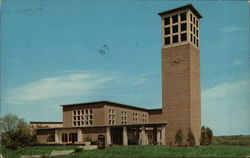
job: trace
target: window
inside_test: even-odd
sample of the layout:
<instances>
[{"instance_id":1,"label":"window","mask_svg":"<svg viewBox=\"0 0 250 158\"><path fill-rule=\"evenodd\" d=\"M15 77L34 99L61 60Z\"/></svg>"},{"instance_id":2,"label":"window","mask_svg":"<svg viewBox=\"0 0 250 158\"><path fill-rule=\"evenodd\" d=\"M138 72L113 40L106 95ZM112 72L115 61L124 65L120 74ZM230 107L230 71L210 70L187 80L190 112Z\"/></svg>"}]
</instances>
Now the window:
<instances>
[{"instance_id":1,"label":"window","mask_svg":"<svg viewBox=\"0 0 250 158\"><path fill-rule=\"evenodd\" d=\"M93 117L92 113L93 113L92 109L81 109L83 110L73 111L74 112L72 113L77 115L74 116L73 114L73 119L72 117L73 123L72 121L73 126L81 126L92 125L89 122L91 121L93 124Z\"/></svg>"},{"instance_id":2,"label":"window","mask_svg":"<svg viewBox=\"0 0 250 158\"><path fill-rule=\"evenodd\" d=\"M170 23L170 17L166 17L168 18L164 18L164 23L165 25L169 25Z\"/></svg>"},{"instance_id":3,"label":"window","mask_svg":"<svg viewBox=\"0 0 250 158\"><path fill-rule=\"evenodd\" d=\"M166 37L165 40L165 45L171 44L170 43L170 37Z\"/></svg>"},{"instance_id":4,"label":"window","mask_svg":"<svg viewBox=\"0 0 250 158\"><path fill-rule=\"evenodd\" d=\"M115 123L115 110L113 109L109 109L109 123L110 125L114 125Z\"/></svg>"},{"instance_id":5,"label":"window","mask_svg":"<svg viewBox=\"0 0 250 158\"><path fill-rule=\"evenodd\" d=\"M197 28L199 27L198 22L198 20L196 20L196 24Z\"/></svg>"},{"instance_id":6,"label":"window","mask_svg":"<svg viewBox=\"0 0 250 158\"><path fill-rule=\"evenodd\" d=\"M181 36L181 41L186 41L187 39L187 34L186 33L182 33Z\"/></svg>"},{"instance_id":7,"label":"window","mask_svg":"<svg viewBox=\"0 0 250 158\"><path fill-rule=\"evenodd\" d=\"M121 121L122 124L127 124L127 115L126 111L122 111L121 118L122 123Z\"/></svg>"},{"instance_id":8,"label":"window","mask_svg":"<svg viewBox=\"0 0 250 158\"><path fill-rule=\"evenodd\" d=\"M198 36L199 32L197 28L196 32L196 36L199 37L199 34Z\"/></svg>"},{"instance_id":9,"label":"window","mask_svg":"<svg viewBox=\"0 0 250 158\"><path fill-rule=\"evenodd\" d=\"M181 16L181 21L185 21L186 19L186 13L183 13L179 16Z\"/></svg>"},{"instance_id":10,"label":"window","mask_svg":"<svg viewBox=\"0 0 250 158\"><path fill-rule=\"evenodd\" d=\"M194 44L196 44L196 37L194 35Z\"/></svg>"},{"instance_id":11,"label":"window","mask_svg":"<svg viewBox=\"0 0 250 158\"><path fill-rule=\"evenodd\" d=\"M147 114L143 114L142 117L142 121L143 123L147 123Z\"/></svg>"},{"instance_id":12,"label":"window","mask_svg":"<svg viewBox=\"0 0 250 158\"><path fill-rule=\"evenodd\" d=\"M172 25L172 32L174 33L178 32L178 25L174 25L173 27Z\"/></svg>"},{"instance_id":13,"label":"window","mask_svg":"<svg viewBox=\"0 0 250 158\"><path fill-rule=\"evenodd\" d=\"M177 43L178 41L178 35L174 35L173 38L173 43Z\"/></svg>"},{"instance_id":14,"label":"window","mask_svg":"<svg viewBox=\"0 0 250 158\"><path fill-rule=\"evenodd\" d=\"M193 32L195 35L195 30L196 30L195 26L193 26Z\"/></svg>"},{"instance_id":15,"label":"window","mask_svg":"<svg viewBox=\"0 0 250 158\"><path fill-rule=\"evenodd\" d=\"M192 14L190 14L190 20L192 23Z\"/></svg>"},{"instance_id":16,"label":"window","mask_svg":"<svg viewBox=\"0 0 250 158\"><path fill-rule=\"evenodd\" d=\"M165 31L165 35L171 34L170 33L170 27L168 27L164 29Z\"/></svg>"},{"instance_id":17,"label":"window","mask_svg":"<svg viewBox=\"0 0 250 158\"><path fill-rule=\"evenodd\" d=\"M190 25L191 33L192 31L193 25L191 23Z\"/></svg>"},{"instance_id":18,"label":"window","mask_svg":"<svg viewBox=\"0 0 250 158\"><path fill-rule=\"evenodd\" d=\"M177 23L178 21L178 15L176 15L172 17L172 23Z\"/></svg>"},{"instance_id":19,"label":"window","mask_svg":"<svg viewBox=\"0 0 250 158\"><path fill-rule=\"evenodd\" d=\"M199 46L199 40L197 38L197 43L196 44L198 48Z\"/></svg>"},{"instance_id":20,"label":"window","mask_svg":"<svg viewBox=\"0 0 250 158\"><path fill-rule=\"evenodd\" d=\"M62 133L62 142L68 142L68 134L66 133Z\"/></svg>"},{"instance_id":21,"label":"window","mask_svg":"<svg viewBox=\"0 0 250 158\"><path fill-rule=\"evenodd\" d=\"M193 15L193 22L195 26L195 17Z\"/></svg>"},{"instance_id":22,"label":"window","mask_svg":"<svg viewBox=\"0 0 250 158\"><path fill-rule=\"evenodd\" d=\"M133 113L133 116L132 123L135 124L138 122L138 114L137 113Z\"/></svg>"},{"instance_id":23,"label":"window","mask_svg":"<svg viewBox=\"0 0 250 158\"><path fill-rule=\"evenodd\" d=\"M193 35L191 33L190 39L192 43L193 40Z\"/></svg>"},{"instance_id":24,"label":"window","mask_svg":"<svg viewBox=\"0 0 250 158\"><path fill-rule=\"evenodd\" d=\"M185 31L187 27L186 28L186 23L182 23L184 24L181 24L181 31Z\"/></svg>"}]
</instances>

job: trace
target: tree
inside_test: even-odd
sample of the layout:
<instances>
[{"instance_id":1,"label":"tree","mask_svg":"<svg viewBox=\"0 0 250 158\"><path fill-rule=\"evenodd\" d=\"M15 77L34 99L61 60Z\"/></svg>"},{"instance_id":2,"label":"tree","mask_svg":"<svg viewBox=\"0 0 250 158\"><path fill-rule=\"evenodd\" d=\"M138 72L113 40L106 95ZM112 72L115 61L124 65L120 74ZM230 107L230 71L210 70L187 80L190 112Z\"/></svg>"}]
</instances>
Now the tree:
<instances>
[{"instance_id":1,"label":"tree","mask_svg":"<svg viewBox=\"0 0 250 158\"><path fill-rule=\"evenodd\" d=\"M213 133L211 129L207 127L203 126L202 125L201 132L200 145L211 145L212 143Z\"/></svg>"},{"instance_id":2,"label":"tree","mask_svg":"<svg viewBox=\"0 0 250 158\"><path fill-rule=\"evenodd\" d=\"M195 144L195 138L191 129L189 129L187 137L187 142L189 146L194 146Z\"/></svg>"},{"instance_id":3,"label":"tree","mask_svg":"<svg viewBox=\"0 0 250 158\"><path fill-rule=\"evenodd\" d=\"M175 143L179 144L178 145L178 146L182 145L183 139L183 133L181 129L178 129L175 136Z\"/></svg>"},{"instance_id":4,"label":"tree","mask_svg":"<svg viewBox=\"0 0 250 158\"><path fill-rule=\"evenodd\" d=\"M32 145L37 143L36 138L36 136L31 134L28 124L23 120L25 119L20 119L16 116L12 114L9 114L1 118L0 119L0 127L2 143L7 148L13 150L19 149L29 145Z\"/></svg>"},{"instance_id":5,"label":"tree","mask_svg":"<svg viewBox=\"0 0 250 158\"><path fill-rule=\"evenodd\" d=\"M18 118L18 117L12 114L7 114L7 115L1 118L0 119L0 131L2 132L6 132L8 133L16 131L18 127L18 125L21 120L19 119Z\"/></svg>"},{"instance_id":6,"label":"tree","mask_svg":"<svg viewBox=\"0 0 250 158\"><path fill-rule=\"evenodd\" d=\"M210 145L212 144L213 133L211 129L208 127L206 128L207 140L207 144Z\"/></svg>"}]
</instances>

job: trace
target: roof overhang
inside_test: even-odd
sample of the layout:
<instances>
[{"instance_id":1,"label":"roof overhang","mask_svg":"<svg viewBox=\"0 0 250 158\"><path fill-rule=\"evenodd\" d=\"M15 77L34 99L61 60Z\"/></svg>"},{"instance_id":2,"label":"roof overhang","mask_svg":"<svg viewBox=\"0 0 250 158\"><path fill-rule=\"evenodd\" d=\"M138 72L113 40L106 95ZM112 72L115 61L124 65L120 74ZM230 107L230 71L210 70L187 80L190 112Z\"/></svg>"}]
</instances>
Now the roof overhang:
<instances>
[{"instance_id":1,"label":"roof overhang","mask_svg":"<svg viewBox=\"0 0 250 158\"><path fill-rule=\"evenodd\" d=\"M169 14L183 10L190 9L198 18L202 18L202 16L195 8L192 4L189 4L179 7L173 9L158 13L158 15L162 16L161 17L165 15Z\"/></svg>"},{"instance_id":2,"label":"roof overhang","mask_svg":"<svg viewBox=\"0 0 250 158\"><path fill-rule=\"evenodd\" d=\"M143 127L141 126L148 127L160 127L168 124L166 123L168 122L159 122L155 123L148 123L136 124L132 124L116 125L101 125L91 126L87 126L81 127L83 126L77 127L79 126L75 127L60 127L44 128L37 128L37 130L44 130L59 129L77 129L82 128L80 129L91 128L99 128L114 127Z\"/></svg>"}]
</instances>

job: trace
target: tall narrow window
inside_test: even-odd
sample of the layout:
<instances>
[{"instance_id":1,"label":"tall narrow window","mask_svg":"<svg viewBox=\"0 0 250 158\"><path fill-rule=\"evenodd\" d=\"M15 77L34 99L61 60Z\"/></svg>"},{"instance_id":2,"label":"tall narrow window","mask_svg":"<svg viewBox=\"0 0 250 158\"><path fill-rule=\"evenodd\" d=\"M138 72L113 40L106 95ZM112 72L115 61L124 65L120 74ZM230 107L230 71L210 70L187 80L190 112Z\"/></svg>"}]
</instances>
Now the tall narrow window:
<instances>
[{"instance_id":1,"label":"tall narrow window","mask_svg":"<svg viewBox=\"0 0 250 158\"><path fill-rule=\"evenodd\" d=\"M190 37L191 43L193 41L193 37L192 32Z\"/></svg>"},{"instance_id":2,"label":"tall narrow window","mask_svg":"<svg viewBox=\"0 0 250 158\"><path fill-rule=\"evenodd\" d=\"M177 23L178 21L178 15L176 15L172 17L172 23Z\"/></svg>"},{"instance_id":3,"label":"tall narrow window","mask_svg":"<svg viewBox=\"0 0 250 158\"><path fill-rule=\"evenodd\" d=\"M181 36L181 41L186 41L187 39L187 34L186 33L182 33Z\"/></svg>"},{"instance_id":4,"label":"tall narrow window","mask_svg":"<svg viewBox=\"0 0 250 158\"><path fill-rule=\"evenodd\" d=\"M164 23L165 25L169 25L170 23L170 17L166 17L168 18L164 18Z\"/></svg>"},{"instance_id":5,"label":"tall narrow window","mask_svg":"<svg viewBox=\"0 0 250 158\"><path fill-rule=\"evenodd\" d=\"M170 27L168 27L164 29L165 31L165 35L171 34L170 33Z\"/></svg>"},{"instance_id":6,"label":"tall narrow window","mask_svg":"<svg viewBox=\"0 0 250 158\"><path fill-rule=\"evenodd\" d=\"M186 23L182 23L184 24L181 24L181 31L185 31L187 27L186 28Z\"/></svg>"},{"instance_id":7,"label":"tall narrow window","mask_svg":"<svg viewBox=\"0 0 250 158\"><path fill-rule=\"evenodd\" d=\"M190 29L192 33L193 26L194 25L190 24Z\"/></svg>"},{"instance_id":8,"label":"tall narrow window","mask_svg":"<svg viewBox=\"0 0 250 158\"><path fill-rule=\"evenodd\" d=\"M178 25L174 25L173 27L172 25L172 33L174 33L178 32Z\"/></svg>"},{"instance_id":9,"label":"tall narrow window","mask_svg":"<svg viewBox=\"0 0 250 158\"><path fill-rule=\"evenodd\" d=\"M199 46L199 40L197 38L197 44L196 42L198 48Z\"/></svg>"},{"instance_id":10,"label":"tall narrow window","mask_svg":"<svg viewBox=\"0 0 250 158\"><path fill-rule=\"evenodd\" d=\"M192 23L192 14L190 14L190 20Z\"/></svg>"},{"instance_id":11,"label":"tall narrow window","mask_svg":"<svg viewBox=\"0 0 250 158\"><path fill-rule=\"evenodd\" d=\"M178 41L178 35L174 35L173 38L173 43L177 43Z\"/></svg>"},{"instance_id":12,"label":"tall narrow window","mask_svg":"<svg viewBox=\"0 0 250 158\"><path fill-rule=\"evenodd\" d=\"M170 43L170 37L166 37L165 40L165 45L171 44Z\"/></svg>"},{"instance_id":13,"label":"tall narrow window","mask_svg":"<svg viewBox=\"0 0 250 158\"><path fill-rule=\"evenodd\" d=\"M183 13L179 16L181 16L181 21L185 21L186 19L186 13Z\"/></svg>"}]
</instances>

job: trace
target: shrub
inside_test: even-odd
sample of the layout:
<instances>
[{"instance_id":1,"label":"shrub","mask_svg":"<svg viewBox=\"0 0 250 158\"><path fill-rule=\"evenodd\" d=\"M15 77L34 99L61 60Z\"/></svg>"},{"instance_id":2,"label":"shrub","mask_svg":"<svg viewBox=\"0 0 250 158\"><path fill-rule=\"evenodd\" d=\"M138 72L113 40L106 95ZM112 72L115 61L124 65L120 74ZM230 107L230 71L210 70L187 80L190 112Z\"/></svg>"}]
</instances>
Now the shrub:
<instances>
[{"instance_id":1,"label":"shrub","mask_svg":"<svg viewBox=\"0 0 250 158\"><path fill-rule=\"evenodd\" d=\"M212 144L213 134L212 130L210 128L203 126L202 125L201 132L200 145L211 145Z\"/></svg>"},{"instance_id":2,"label":"shrub","mask_svg":"<svg viewBox=\"0 0 250 158\"><path fill-rule=\"evenodd\" d=\"M50 136L49 134L46 141L49 142L55 142L55 135L50 134Z\"/></svg>"},{"instance_id":3,"label":"shrub","mask_svg":"<svg viewBox=\"0 0 250 158\"><path fill-rule=\"evenodd\" d=\"M194 146L195 144L195 138L191 129L189 129L187 137L187 140L188 146Z\"/></svg>"},{"instance_id":4,"label":"shrub","mask_svg":"<svg viewBox=\"0 0 250 158\"><path fill-rule=\"evenodd\" d=\"M86 137L85 137L84 141L87 142L91 142L93 140L88 136Z\"/></svg>"},{"instance_id":5,"label":"shrub","mask_svg":"<svg viewBox=\"0 0 250 158\"><path fill-rule=\"evenodd\" d=\"M182 145L183 139L183 133L181 129L180 129L178 130L177 131L175 137L175 143L179 144L178 145L178 146Z\"/></svg>"},{"instance_id":6,"label":"shrub","mask_svg":"<svg viewBox=\"0 0 250 158\"><path fill-rule=\"evenodd\" d=\"M0 129L2 133L1 132L2 145L5 145L5 147L11 150L16 150L25 147L25 146L37 144L37 141L36 136L31 134L30 129L28 125L23 119L19 119L17 116L10 114L9 114L1 118L0 119Z\"/></svg>"},{"instance_id":7,"label":"shrub","mask_svg":"<svg viewBox=\"0 0 250 158\"><path fill-rule=\"evenodd\" d=\"M82 152L83 150L83 148L77 148L73 151L76 152Z\"/></svg>"}]
</instances>

